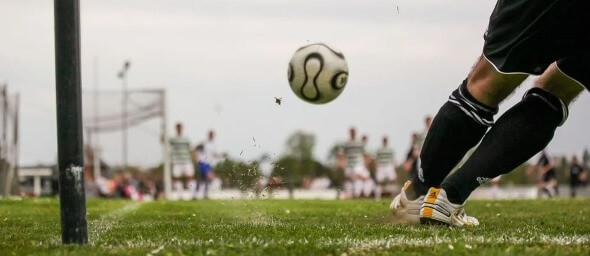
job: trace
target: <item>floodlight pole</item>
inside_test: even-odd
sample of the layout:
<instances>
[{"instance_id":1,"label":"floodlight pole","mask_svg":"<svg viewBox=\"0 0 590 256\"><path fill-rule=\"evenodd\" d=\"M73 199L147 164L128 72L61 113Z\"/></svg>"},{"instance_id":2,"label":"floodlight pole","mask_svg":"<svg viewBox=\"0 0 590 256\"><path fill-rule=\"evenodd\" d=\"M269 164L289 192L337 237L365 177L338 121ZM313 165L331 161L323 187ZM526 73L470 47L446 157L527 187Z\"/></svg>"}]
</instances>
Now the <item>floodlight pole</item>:
<instances>
[{"instance_id":1,"label":"floodlight pole","mask_svg":"<svg viewBox=\"0 0 590 256\"><path fill-rule=\"evenodd\" d=\"M98 129L95 129L93 141L91 141L93 156L93 172L94 182L96 183L101 175L100 157L99 140L99 134ZM93 63L94 68L93 72L94 92L94 121L95 125L98 125L99 107L98 72L98 58L94 57Z\"/></svg>"},{"instance_id":2,"label":"floodlight pole","mask_svg":"<svg viewBox=\"0 0 590 256\"><path fill-rule=\"evenodd\" d=\"M129 60L124 62L123 69L118 73L118 77L122 80L123 84L122 85L122 92L123 96L122 103L122 114L123 118L122 127L122 143L123 163L123 167L125 171L128 167L128 123L127 125L128 119L128 102L127 79L127 73L129 69L131 64Z\"/></svg>"},{"instance_id":3,"label":"floodlight pole","mask_svg":"<svg viewBox=\"0 0 590 256\"><path fill-rule=\"evenodd\" d=\"M88 243L84 180L82 114L80 55L80 23L79 0L54 0L55 51L56 92L57 110L57 132L58 154L59 190L62 236L62 243L67 244L84 244Z\"/></svg>"}]
</instances>

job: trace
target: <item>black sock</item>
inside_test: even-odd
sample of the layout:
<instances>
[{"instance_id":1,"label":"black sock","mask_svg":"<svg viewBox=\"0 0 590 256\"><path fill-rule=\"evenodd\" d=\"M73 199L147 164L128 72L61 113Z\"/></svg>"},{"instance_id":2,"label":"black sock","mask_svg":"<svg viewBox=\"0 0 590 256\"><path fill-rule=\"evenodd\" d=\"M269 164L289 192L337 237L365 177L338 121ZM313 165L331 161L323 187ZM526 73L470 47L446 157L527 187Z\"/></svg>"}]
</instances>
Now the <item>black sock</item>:
<instances>
[{"instance_id":1,"label":"black sock","mask_svg":"<svg viewBox=\"0 0 590 256\"><path fill-rule=\"evenodd\" d=\"M409 196L411 200L421 195L425 195L430 187L439 187L441 183L444 179L463 157L469 149L473 147L479 142L489 126L493 123L493 115L497 113L497 108L488 107L480 103L470 95L467 89L466 79L450 96L448 101L441 108L435 117L426 137L420 156L420 169L418 175L415 175L412 180L412 192Z\"/></svg>"},{"instance_id":2,"label":"black sock","mask_svg":"<svg viewBox=\"0 0 590 256\"><path fill-rule=\"evenodd\" d=\"M447 193L448 199L453 203L462 204L479 185L493 178L511 171L540 151L550 142L556 129L567 117L567 107L562 101L548 92L538 88L533 88L526 93L522 101L507 111L492 127L483 139L480 145L463 166L445 180L441 186Z\"/></svg>"}]
</instances>

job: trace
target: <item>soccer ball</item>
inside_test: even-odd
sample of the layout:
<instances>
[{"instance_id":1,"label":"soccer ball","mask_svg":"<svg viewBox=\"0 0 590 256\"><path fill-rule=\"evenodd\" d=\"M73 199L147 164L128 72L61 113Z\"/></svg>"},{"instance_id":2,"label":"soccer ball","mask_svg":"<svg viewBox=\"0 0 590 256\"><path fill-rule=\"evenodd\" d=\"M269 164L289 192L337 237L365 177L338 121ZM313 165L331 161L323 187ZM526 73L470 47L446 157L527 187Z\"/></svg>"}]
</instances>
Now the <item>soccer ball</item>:
<instances>
[{"instance_id":1,"label":"soccer ball","mask_svg":"<svg viewBox=\"0 0 590 256\"><path fill-rule=\"evenodd\" d=\"M348 77L348 66L344 56L341 52L323 43L314 43L302 47L296 50L289 63L288 74L288 79L292 90L297 96L307 102L318 104L323 104L332 101L340 95L346 85Z\"/></svg>"}]
</instances>

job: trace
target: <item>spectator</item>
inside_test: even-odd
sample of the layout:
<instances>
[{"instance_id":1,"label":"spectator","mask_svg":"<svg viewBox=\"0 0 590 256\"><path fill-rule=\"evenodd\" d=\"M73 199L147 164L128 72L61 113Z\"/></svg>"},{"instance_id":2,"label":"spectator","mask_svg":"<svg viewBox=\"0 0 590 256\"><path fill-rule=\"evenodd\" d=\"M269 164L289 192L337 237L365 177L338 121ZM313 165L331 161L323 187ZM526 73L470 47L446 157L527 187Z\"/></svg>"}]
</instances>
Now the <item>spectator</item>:
<instances>
[{"instance_id":1,"label":"spectator","mask_svg":"<svg viewBox=\"0 0 590 256\"><path fill-rule=\"evenodd\" d=\"M577 189L582 185L584 181L583 182L584 174L583 176L584 171L583 167L577 157L577 156L574 155L572 159L572 163L571 163L569 176L570 178L570 194L572 198L576 196Z\"/></svg>"}]
</instances>

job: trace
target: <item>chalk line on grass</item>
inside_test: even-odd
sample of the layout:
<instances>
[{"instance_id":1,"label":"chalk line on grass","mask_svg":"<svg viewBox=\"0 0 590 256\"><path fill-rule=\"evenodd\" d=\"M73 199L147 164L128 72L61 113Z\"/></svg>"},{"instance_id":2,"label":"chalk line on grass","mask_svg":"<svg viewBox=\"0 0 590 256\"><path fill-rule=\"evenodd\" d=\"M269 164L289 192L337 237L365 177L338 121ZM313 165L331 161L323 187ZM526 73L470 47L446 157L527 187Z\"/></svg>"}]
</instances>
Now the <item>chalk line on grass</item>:
<instances>
[{"instance_id":1,"label":"chalk line on grass","mask_svg":"<svg viewBox=\"0 0 590 256\"><path fill-rule=\"evenodd\" d=\"M553 245L564 246L588 244L590 241L590 235L582 235L578 236L572 235L557 236L541 235L533 237L517 237L513 236L495 237L474 236L442 237L437 236L424 238L409 237L404 235L396 236L392 236L384 238L349 238L345 237L339 238L326 238L310 239L302 238L294 239L276 238L246 237L238 240L219 237L212 239L184 239L174 238L156 241L149 239L135 240L127 240L124 244L113 246L105 246L108 248L146 248L164 246L168 247L183 246L227 246L244 247L261 246L259 247L294 245L304 245L313 247L342 248L350 248L360 250L389 249L397 247L409 246L424 247L431 247L441 244L445 245L458 243L467 245L466 248L482 245Z\"/></svg>"},{"instance_id":2,"label":"chalk line on grass","mask_svg":"<svg viewBox=\"0 0 590 256\"><path fill-rule=\"evenodd\" d=\"M121 219L124 216L139 209L143 202L130 202L123 207L119 209L112 211L101 216L101 217L90 222L88 226L89 236L89 240L90 244L96 244L100 240L101 236L110 231Z\"/></svg>"}]
</instances>

